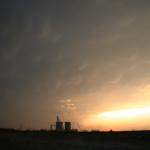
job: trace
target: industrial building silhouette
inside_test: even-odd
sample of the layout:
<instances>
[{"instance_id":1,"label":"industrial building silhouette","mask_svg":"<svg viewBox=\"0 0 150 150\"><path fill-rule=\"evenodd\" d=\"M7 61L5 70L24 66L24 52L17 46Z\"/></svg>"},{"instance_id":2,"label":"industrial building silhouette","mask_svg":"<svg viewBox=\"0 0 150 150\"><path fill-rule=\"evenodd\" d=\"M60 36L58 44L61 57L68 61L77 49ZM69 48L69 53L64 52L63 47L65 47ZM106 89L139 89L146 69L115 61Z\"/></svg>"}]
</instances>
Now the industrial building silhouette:
<instances>
[{"instance_id":1,"label":"industrial building silhouette","mask_svg":"<svg viewBox=\"0 0 150 150\"><path fill-rule=\"evenodd\" d=\"M58 115L56 119L55 125L50 125L50 130L59 131L57 132L64 131L68 131L66 132L72 131L72 129L71 122L62 122L59 117Z\"/></svg>"}]
</instances>

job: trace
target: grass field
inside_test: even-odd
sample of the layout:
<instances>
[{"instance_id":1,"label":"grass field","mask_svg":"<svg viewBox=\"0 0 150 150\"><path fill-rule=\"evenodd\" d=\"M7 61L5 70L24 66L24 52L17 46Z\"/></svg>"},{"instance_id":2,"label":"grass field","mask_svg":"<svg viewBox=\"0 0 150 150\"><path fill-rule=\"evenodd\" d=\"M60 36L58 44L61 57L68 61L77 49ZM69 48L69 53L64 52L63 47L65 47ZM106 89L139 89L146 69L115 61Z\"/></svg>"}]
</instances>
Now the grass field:
<instances>
[{"instance_id":1,"label":"grass field","mask_svg":"<svg viewBox=\"0 0 150 150\"><path fill-rule=\"evenodd\" d=\"M0 147L4 150L9 150L7 149L14 150L63 150L145 150L149 150L150 148L150 131L143 131L121 132L68 132L70 133L65 132L57 133L59 132L38 131L22 131L1 129L0 132Z\"/></svg>"}]
</instances>

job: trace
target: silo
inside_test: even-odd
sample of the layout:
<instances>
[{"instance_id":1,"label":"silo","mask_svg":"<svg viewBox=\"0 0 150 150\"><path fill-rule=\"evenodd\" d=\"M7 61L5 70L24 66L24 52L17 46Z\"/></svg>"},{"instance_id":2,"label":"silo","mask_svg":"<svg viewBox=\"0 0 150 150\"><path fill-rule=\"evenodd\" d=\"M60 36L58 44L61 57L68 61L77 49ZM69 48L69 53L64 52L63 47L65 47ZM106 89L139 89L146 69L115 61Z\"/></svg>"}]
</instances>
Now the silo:
<instances>
[{"instance_id":1,"label":"silo","mask_svg":"<svg viewBox=\"0 0 150 150\"><path fill-rule=\"evenodd\" d=\"M71 131L71 122L65 122L65 131Z\"/></svg>"},{"instance_id":2,"label":"silo","mask_svg":"<svg viewBox=\"0 0 150 150\"><path fill-rule=\"evenodd\" d=\"M56 124L56 131L63 131L63 122L59 121L57 121Z\"/></svg>"}]
</instances>

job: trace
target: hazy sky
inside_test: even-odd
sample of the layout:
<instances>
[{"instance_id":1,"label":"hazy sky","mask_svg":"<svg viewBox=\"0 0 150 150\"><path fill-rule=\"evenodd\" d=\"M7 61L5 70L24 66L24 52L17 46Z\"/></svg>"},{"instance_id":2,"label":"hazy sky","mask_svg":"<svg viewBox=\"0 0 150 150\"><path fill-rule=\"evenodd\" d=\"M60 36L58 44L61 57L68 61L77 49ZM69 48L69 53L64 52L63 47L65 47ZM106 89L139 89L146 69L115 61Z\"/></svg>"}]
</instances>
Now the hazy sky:
<instances>
[{"instance_id":1,"label":"hazy sky","mask_svg":"<svg viewBox=\"0 0 150 150\"><path fill-rule=\"evenodd\" d=\"M145 121L139 124L138 119L134 122L126 124L121 121L112 127L110 123L105 124L102 119L97 118L96 121L91 120L92 116L103 112L145 107L150 107L150 0L43 0L1 0L0 3L0 127L31 128L35 129L40 128L49 128L49 124L54 122L57 114L59 114L62 120L70 120L76 125L90 129L95 127L101 129L142 129L150 129L150 116Z\"/></svg>"}]
</instances>

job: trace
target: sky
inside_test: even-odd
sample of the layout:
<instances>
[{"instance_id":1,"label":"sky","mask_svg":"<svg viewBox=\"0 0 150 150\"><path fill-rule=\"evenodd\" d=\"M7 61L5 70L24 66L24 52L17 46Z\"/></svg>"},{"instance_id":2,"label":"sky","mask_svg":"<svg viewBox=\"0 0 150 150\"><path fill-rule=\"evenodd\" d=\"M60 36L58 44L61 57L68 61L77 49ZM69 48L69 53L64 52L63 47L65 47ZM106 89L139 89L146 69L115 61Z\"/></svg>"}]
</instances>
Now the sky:
<instances>
[{"instance_id":1,"label":"sky","mask_svg":"<svg viewBox=\"0 0 150 150\"><path fill-rule=\"evenodd\" d=\"M148 0L44 0L1 0L0 3L0 127L6 127L26 129L48 129L50 125L54 123L56 119L56 115L59 115L62 121L71 121L74 128L91 130L95 129L102 130L127 130L150 129L150 32L150 1Z\"/></svg>"}]
</instances>

